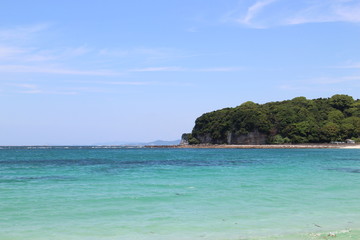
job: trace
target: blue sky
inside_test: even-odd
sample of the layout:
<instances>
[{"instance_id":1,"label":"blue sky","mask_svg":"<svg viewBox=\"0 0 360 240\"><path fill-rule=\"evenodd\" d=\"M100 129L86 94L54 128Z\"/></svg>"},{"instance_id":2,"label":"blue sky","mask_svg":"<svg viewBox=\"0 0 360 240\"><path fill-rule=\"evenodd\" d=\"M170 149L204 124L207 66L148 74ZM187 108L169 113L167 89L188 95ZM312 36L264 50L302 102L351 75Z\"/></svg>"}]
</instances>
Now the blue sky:
<instances>
[{"instance_id":1,"label":"blue sky","mask_svg":"<svg viewBox=\"0 0 360 240\"><path fill-rule=\"evenodd\" d=\"M76 0L48 1L43 0L21 1L3 0L1 4L0 25L0 96L1 100L0 145L38 145L91 144L113 142L129 142L179 139L182 133L191 131L196 118L203 113L226 107L234 107L248 100L260 103L290 99L299 96L310 98L329 97L336 93L347 94L360 99L360 0L350 0L174 0L92 1Z\"/></svg>"}]
</instances>

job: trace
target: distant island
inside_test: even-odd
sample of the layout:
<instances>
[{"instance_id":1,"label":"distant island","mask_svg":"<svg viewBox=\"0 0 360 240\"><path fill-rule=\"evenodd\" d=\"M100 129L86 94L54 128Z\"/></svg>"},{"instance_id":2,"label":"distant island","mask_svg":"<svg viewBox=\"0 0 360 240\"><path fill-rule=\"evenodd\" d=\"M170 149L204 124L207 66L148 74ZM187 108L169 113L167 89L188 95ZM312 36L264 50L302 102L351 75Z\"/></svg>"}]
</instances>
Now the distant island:
<instances>
[{"instance_id":1,"label":"distant island","mask_svg":"<svg viewBox=\"0 0 360 240\"><path fill-rule=\"evenodd\" d=\"M347 95L337 94L329 98L307 99L304 97L297 97L290 100L260 104L249 101L242 104L234 108L226 108L204 114L196 119L194 128L191 133L183 134L181 143L193 145L202 144L254 145L269 144L298 144L321 143L354 143L360 141L360 100Z\"/></svg>"}]
</instances>

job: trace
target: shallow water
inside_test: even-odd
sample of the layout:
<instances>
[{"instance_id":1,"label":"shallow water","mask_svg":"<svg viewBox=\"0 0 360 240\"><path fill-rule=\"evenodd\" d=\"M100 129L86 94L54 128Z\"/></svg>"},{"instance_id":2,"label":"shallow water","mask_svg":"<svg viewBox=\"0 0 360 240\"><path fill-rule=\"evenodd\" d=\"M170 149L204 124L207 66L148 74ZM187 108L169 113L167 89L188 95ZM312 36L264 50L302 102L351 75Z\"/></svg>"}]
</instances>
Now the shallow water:
<instances>
[{"instance_id":1,"label":"shallow water","mask_svg":"<svg viewBox=\"0 0 360 240\"><path fill-rule=\"evenodd\" d=\"M0 149L0 239L5 240L36 239L87 239L144 239L148 240L167 239L199 239L222 240L255 239L333 239L360 239L360 150L353 149L214 149L55 149Z\"/></svg>"}]
</instances>

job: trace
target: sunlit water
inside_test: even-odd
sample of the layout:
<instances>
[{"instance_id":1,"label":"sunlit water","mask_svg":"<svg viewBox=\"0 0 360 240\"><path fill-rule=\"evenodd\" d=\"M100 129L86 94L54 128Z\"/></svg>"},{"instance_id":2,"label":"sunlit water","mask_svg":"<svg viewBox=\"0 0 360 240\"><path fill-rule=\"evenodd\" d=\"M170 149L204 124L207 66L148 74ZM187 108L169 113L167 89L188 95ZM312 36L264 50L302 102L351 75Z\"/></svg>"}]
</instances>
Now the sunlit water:
<instances>
[{"instance_id":1,"label":"sunlit water","mask_svg":"<svg viewBox=\"0 0 360 240\"><path fill-rule=\"evenodd\" d=\"M327 149L323 150L285 149L142 149L0 149L0 240L48 240L93 240L97 239L142 240L195 240L199 239L222 240L257 239L333 239L335 234L337 239L360 239L360 149Z\"/></svg>"}]
</instances>

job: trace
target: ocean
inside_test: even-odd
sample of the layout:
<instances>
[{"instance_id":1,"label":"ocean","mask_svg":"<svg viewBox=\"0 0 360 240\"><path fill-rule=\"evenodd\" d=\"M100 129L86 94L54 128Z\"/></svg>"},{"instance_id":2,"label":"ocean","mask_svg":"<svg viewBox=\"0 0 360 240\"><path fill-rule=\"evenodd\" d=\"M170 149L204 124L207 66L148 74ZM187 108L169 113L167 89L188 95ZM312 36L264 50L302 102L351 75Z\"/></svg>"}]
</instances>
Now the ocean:
<instances>
[{"instance_id":1,"label":"ocean","mask_svg":"<svg viewBox=\"0 0 360 240\"><path fill-rule=\"evenodd\" d=\"M84 147L32 148L0 148L0 240L116 240L239 240L250 239L254 240L333 239L360 239L360 150L356 149L148 149L142 148L128 149L124 148L114 149Z\"/></svg>"}]
</instances>

